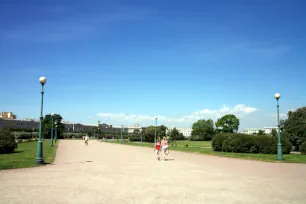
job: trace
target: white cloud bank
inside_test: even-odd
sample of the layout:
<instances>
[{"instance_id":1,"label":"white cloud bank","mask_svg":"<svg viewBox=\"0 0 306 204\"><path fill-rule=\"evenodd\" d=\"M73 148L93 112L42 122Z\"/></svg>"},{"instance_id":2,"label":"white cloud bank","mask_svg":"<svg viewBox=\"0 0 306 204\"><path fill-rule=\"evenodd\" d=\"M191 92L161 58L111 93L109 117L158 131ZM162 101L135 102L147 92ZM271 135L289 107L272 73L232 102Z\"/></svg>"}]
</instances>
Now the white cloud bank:
<instances>
[{"instance_id":1,"label":"white cloud bank","mask_svg":"<svg viewBox=\"0 0 306 204\"><path fill-rule=\"evenodd\" d=\"M246 115L251 114L259 109L242 104L238 104L237 106L231 107L224 105L219 110L207 109L202 110L194 112L189 115L187 115L180 117L174 118L158 115L155 116L139 115L121 113L115 114L117 113L98 113L97 116L101 117L104 122L106 120L116 122L134 123L138 123L147 124L148 121L151 124L155 119L155 117L158 117L158 122L166 125L173 124L190 124L200 119L213 119L214 121L226 114L235 114L238 118L242 118Z\"/></svg>"}]
</instances>

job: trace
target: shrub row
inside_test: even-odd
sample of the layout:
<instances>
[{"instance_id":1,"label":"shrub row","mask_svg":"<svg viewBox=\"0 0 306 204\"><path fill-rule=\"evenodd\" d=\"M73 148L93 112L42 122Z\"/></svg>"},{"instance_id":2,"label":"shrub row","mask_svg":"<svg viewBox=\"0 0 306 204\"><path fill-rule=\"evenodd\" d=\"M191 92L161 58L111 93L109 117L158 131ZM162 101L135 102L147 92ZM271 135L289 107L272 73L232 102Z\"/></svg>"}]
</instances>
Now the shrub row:
<instances>
[{"instance_id":1,"label":"shrub row","mask_svg":"<svg viewBox=\"0 0 306 204\"><path fill-rule=\"evenodd\" d=\"M9 153L13 152L16 147L17 149L17 143L15 141L15 137L10 132L6 130L0 129L0 153Z\"/></svg>"},{"instance_id":2,"label":"shrub row","mask_svg":"<svg viewBox=\"0 0 306 204\"><path fill-rule=\"evenodd\" d=\"M306 154L306 141L300 145L299 150L302 154Z\"/></svg>"},{"instance_id":3,"label":"shrub row","mask_svg":"<svg viewBox=\"0 0 306 204\"><path fill-rule=\"evenodd\" d=\"M239 153L254 153L273 154L277 154L277 145L278 141L276 136L261 136L257 135L235 134L231 134L226 133L220 134L215 136L212 141L212 147L214 151L232 152ZM292 145L289 140L285 137L281 137L281 142L283 146L283 154L290 154L292 147Z\"/></svg>"},{"instance_id":4,"label":"shrub row","mask_svg":"<svg viewBox=\"0 0 306 204\"><path fill-rule=\"evenodd\" d=\"M130 136L129 141L132 142L141 142L141 137L139 136ZM144 138L143 137L143 139L144 139Z\"/></svg>"},{"instance_id":5,"label":"shrub row","mask_svg":"<svg viewBox=\"0 0 306 204\"><path fill-rule=\"evenodd\" d=\"M190 136L189 140L192 141L211 141L213 137L213 135L207 134L203 135L194 135Z\"/></svg>"},{"instance_id":6,"label":"shrub row","mask_svg":"<svg viewBox=\"0 0 306 204\"><path fill-rule=\"evenodd\" d=\"M63 135L64 139L73 138L81 138L87 134L85 133L63 133Z\"/></svg>"},{"instance_id":7,"label":"shrub row","mask_svg":"<svg viewBox=\"0 0 306 204\"><path fill-rule=\"evenodd\" d=\"M11 134L15 136L15 139L31 139L37 137L38 137L38 132L30 132L32 133L28 132L12 132Z\"/></svg>"}]
</instances>

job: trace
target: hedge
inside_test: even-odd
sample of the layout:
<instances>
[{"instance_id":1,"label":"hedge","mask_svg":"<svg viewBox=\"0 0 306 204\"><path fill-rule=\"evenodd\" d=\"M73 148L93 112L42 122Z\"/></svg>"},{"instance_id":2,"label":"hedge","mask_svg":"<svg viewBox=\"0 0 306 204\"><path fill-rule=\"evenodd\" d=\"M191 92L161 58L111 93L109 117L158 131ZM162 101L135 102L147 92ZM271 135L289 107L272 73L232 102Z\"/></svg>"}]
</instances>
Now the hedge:
<instances>
[{"instance_id":1,"label":"hedge","mask_svg":"<svg viewBox=\"0 0 306 204\"><path fill-rule=\"evenodd\" d=\"M11 132L6 130L0 129L0 153L9 153L13 152L16 147L17 149L17 143L15 141L15 136L10 133Z\"/></svg>"},{"instance_id":2,"label":"hedge","mask_svg":"<svg viewBox=\"0 0 306 204\"><path fill-rule=\"evenodd\" d=\"M306 154L306 141L304 142L300 145L299 150L302 154Z\"/></svg>"},{"instance_id":3,"label":"hedge","mask_svg":"<svg viewBox=\"0 0 306 204\"><path fill-rule=\"evenodd\" d=\"M31 133L25 132L20 132L13 134L15 135L15 139L31 139L32 137Z\"/></svg>"},{"instance_id":4,"label":"hedge","mask_svg":"<svg viewBox=\"0 0 306 204\"><path fill-rule=\"evenodd\" d=\"M87 134L85 133L63 133L63 135L64 139L69 138L81 138ZM55 137L55 135L52 136Z\"/></svg>"},{"instance_id":5,"label":"hedge","mask_svg":"<svg viewBox=\"0 0 306 204\"><path fill-rule=\"evenodd\" d=\"M273 136L266 136L252 135L223 133L225 134L219 134L214 137L212 143L212 147L214 151L232 152L239 153L254 153L273 154L277 154L277 137ZM283 154L290 154L292 148L292 144L290 142L287 137L282 137L281 142L283 146Z\"/></svg>"},{"instance_id":6,"label":"hedge","mask_svg":"<svg viewBox=\"0 0 306 204\"><path fill-rule=\"evenodd\" d=\"M38 132L30 132L32 133L28 132L13 132L10 134L14 135L16 140L20 140L29 139L36 138L40 135L39 134Z\"/></svg>"},{"instance_id":7,"label":"hedge","mask_svg":"<svg viewBox=\"0 0 306 204\"><path fill-rule=\"evenodd\" d=\"M192 141L211 141L213 139L213 135L207 134L203 135L194 135L190 136L189 140Z\"/></svg>"},{"instance_id":8,"label":"hedge","mask_svg":"<svg viewBox=\"0 0 306 204\"><path fill-rule=\"evenodd\" d=\"M141 142L141 137L139 136L133 136L131 135L129 139L130 142Z\"/></svg>"}]
</instances>

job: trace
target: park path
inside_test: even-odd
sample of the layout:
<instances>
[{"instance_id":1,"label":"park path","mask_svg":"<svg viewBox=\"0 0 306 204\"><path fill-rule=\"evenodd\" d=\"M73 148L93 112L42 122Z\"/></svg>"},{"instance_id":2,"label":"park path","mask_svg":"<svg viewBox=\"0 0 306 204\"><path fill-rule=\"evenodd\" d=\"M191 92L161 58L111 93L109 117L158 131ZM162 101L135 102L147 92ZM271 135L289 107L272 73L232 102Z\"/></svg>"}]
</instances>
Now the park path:
<instances>
[{"instance_id":1,"label":"park path","mask_svg":"<svg viewBox=\"0 0 306 204\"><path fill-rule=\"evenodd\" d=\"M157 161L152 148L138 147L90 141L89 146L84 146L84 141L78 140L62 140L59 144L54 164L43 167L0 171L0 204L7 204L50 204L62 203L91 204L164 204L168 203L179 204L187 203L208 204L233 204L306 204L306 165L300 164L292 164L270 163L226 158L179 152L170 152L169 161Z\"/></svg>"}]
</instances>

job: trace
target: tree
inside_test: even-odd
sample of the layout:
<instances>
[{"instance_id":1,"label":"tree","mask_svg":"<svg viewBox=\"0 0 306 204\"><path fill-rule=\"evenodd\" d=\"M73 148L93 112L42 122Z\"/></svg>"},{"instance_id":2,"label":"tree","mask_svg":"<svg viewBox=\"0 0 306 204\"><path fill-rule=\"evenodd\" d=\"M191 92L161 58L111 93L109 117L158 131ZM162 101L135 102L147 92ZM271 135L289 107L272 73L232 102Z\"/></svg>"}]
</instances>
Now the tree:
<instances>
[{"instance_id":1,"label":"tree","mask_svg":"<svg viewBox=\"0 0 306 204\"><path fill-rule=\"evenodd\" d=\"M277 132L276 129L272 129L271 135L276 137L277 136Z\"/></svg>"},{"instance_id":2,"label":"tree","mask_svg":"<svg viewBox=\"0 0 306 204\"><path fill-rule=\"evenodd\" d=\"M140 130L139 129L135 129L133 132L134 135L138 136L140 134Z\"/></svg>"},{"instance_id":3,"label":"tree","mask_svg":"<svg viewBox=\"0 0 306 204\"><path fill-rule=\"evenodd\" d=\"M258 133L258 135L265 135L264 131L263 130L259 130Z\"/></svg>"},{"instance_id":4,"label":"tree","mask_svg":"<svg viewBox=\"0 0 306 204\"><path fill-rule=\"evenodd\" d=\"M287 115L289 117L285 120L283 120L282 129L283 129L282 136L287 136L290 141L297 151L299 150L299 146L305 141L306 141L306 107L301 107L294 111L289 111Z\"/></svg>"},{"instance_id":5,"label":"tree","mask_svg":"<svg viewBox=\"0 0 306 204\"><path fill-rule=\"evenodd\" d=\"M143 133L142 131L144 141L149 142L154 142L155 134L155 126L150 126L146 128L145 128ZM167 135L166 134L167 127L163 125L160 126L157 126L156 129L156 137L161 137L161 138Z\"/></svg>"},{"instance_id":6,"label":"tree","mask_svg":"<svg viewBox=\"0 0 306 204\"><path fill-rule=\"evenodd\" d=\"M165 136L166 136L167 127L163 125L159 126L157 128L157 137L161 137L161 138Z\"/></svg>"},{"instance_id":7,"label":"tree","mask_svg":"<svg viewBox=\"0 0 306 204\"><path fill-rule=\"evenodd\" d=\"M152 143L153 141L154 143L155 133L155 126L150 126L146 128L144 134L144 141Z\"/></svg>"},{"instance_id":8,"label":"tree","mask_svg":"<svg viewBox=\"0 0 306 204\"><path fill-rule=\"evenodd\" d=\"M178 137L179 139L180 133L175 127L174 129L173 129L169 132L169 136L171 141L176 141L177 139Z\"/></svg>"},{"instance_id":9,"label":"tree","mask_svg":"<svg viewBox=\"0 0 306 204\"><path fill-rule=\"evenodd\" d=\"M235 133L238 131L239 127L239 120L236 116L232 114L230 114L223 116L224 117L218 119L216 123L216 127L222 127L222 132Z\"/></svg>"},{"instance_id":10,"label":"tree","mask_svg":"<svg viewBox=\"0 0 306 204\"><path fill-rule=\"evenodd\" d=\"M43 119L42 124L43 129L42 132L44 138L51 138L52 121L52 117L51 114L47 114ZM58 139L63 138L63 133L65 128L63 124L61 122L63 118L58 114L54 114L53 116L53 120L54 124L56 121L58 126L57 129L57 137ZM54 135L55 137L55 124L53 125L54 131L53 137Z\"/></svg>"},{"instance_id":11,"label":"tree","mask_svg":"<svg viewBox=\"0 0 306 204\"><path fill-rule=\"evenodd\" d=\"M209 119L207 120L201 119L194 123L192 126L191 140L211 140L213 135L215 134L214 125L214 124L213 120Z\"/></svg>"},{"instance_id":12,"label":"tree","mask_svg":"<svg viewBox=\"0 0 306 204\"><path fill-rule=\"evenodd\" d=\"M140 135L140 130L138 129L134 129L133 133L130 137L130 141L139 141L139 138L141 142L141 138L139 137Z\"/></svg>"}]
</instances>

